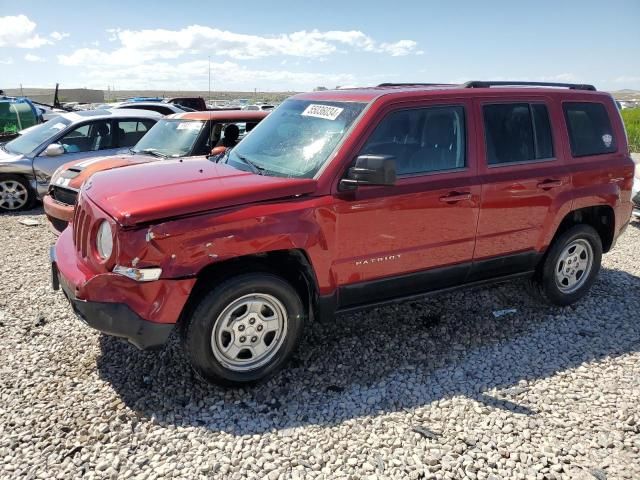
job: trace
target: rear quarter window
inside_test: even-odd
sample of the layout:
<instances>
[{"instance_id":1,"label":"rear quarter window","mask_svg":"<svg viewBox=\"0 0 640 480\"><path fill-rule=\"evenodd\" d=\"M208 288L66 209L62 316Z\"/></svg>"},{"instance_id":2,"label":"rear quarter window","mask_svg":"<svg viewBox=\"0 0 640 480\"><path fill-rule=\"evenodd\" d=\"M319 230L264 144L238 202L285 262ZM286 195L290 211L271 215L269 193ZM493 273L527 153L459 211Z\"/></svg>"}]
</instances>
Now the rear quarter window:
<instances>
[{"instance_id":1,"label":"rear quarter window","mask_svg":"<svg viewBox=\"0 0 640 480\"><path fill-rule=\"evenodd\" d=\"M602 103L588 102L567 102L562 104L567 125L572 155L576 157L614 153L617 149L616 140L606 108Z\"/></svg>"}]
</instances>

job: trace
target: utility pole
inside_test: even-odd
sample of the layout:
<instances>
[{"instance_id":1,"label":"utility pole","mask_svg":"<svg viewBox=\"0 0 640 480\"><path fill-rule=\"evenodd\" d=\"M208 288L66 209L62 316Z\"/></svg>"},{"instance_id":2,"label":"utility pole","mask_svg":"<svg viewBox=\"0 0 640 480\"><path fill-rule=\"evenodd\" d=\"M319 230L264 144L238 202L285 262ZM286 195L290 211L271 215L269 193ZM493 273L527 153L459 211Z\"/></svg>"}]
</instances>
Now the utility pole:
<instances>
[{"instance_id":1,"label":"utility pole","mask_svg":"<svg viewBox=\"0 0 640 480\"><path fill-rule=\"evenodd\" d=\"M209 54L208 59L208 99L210 103L211 101L211 57Z\"/></svg>"}]
</instances>

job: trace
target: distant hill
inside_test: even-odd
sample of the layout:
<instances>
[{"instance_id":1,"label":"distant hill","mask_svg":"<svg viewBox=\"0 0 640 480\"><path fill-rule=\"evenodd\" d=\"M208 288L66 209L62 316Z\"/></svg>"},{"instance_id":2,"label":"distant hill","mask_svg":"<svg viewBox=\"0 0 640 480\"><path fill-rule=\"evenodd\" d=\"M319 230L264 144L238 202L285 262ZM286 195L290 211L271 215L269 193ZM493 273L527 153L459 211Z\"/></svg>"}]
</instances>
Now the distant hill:
<instances>
[{"instance_id":1,"label":"distant hill","mask_svg":"<svg viewBox=\"0 0 640 480\"><path fill-rule=\"evenodd\" d=\"M621 89L623 90L614 91L610 92L615 99L620 100L630 100L634 99L636 100L640 100L640 91L628 89Z\"/></svg>"}]
</instances>

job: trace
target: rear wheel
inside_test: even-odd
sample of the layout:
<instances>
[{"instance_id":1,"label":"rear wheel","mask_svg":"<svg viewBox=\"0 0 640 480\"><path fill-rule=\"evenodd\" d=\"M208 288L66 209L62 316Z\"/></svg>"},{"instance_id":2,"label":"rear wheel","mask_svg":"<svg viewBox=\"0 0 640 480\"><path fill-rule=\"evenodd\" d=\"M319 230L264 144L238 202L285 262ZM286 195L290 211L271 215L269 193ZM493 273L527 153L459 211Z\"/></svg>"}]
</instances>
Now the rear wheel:
<instances>
[{"instance_id":1,"label":"rear wheel","mask_svg":"<svg viewBox=\"0 0 640 480\"><path fill-rule=\"evenodd\" d=\"M576 225L565 232L556 239L550 248L533 282L534 290L550 303L561 306L569 305L577 301L587 293L595 280L600 268L602 252L602 245L600 237L595 229L587 225Z\"/></svg>"},{"instance_id":2,"label":"rear wheel","mask_svg":"<svg viewBox=\"0 0 640 480\"><path fill-rule=\"evenodd\" d=\"M208 382L230 385L240 385L259 381L276 372L290 357L301 339L306 315L303 304L297 292L289 283L274 275L263 273L242 275L229 279L202 297L185 327L184 336L184 345L194 370Z\"/></svg>"},{"instance_id":3,"label":"rear wheel","mask_svg":"<svg viewBox=\"0 0 640 480\"><path fill-rule=\"evenodd\" d=\"M18 175L0 175L0 211L14 211L25 210L31 208L35 201L35 195L26 179Z\"/></svg>"}]
</instances>

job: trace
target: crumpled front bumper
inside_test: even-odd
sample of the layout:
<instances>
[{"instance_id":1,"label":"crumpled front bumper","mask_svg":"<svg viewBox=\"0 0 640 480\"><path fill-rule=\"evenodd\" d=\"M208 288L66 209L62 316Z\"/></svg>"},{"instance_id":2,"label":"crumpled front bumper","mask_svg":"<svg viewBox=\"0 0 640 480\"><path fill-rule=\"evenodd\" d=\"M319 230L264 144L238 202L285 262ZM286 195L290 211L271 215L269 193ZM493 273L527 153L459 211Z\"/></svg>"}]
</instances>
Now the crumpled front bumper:
<instances>
[{"instance_id":1,"label":"crumpled front bumper","mask_svg":"<svg viewBox=\"0 0 640 480\"><path fill-rule=\"evenodd\" d=\"M159 347L166 342L176 323L195 283L195 279L187 279L175 280L165 279L149 282L139 282L114 273L94 273L77 260L71 229L66 229L60 236L55 246L51 248L51 260L52 284L54 289L61 288L80 319L89 326L106 334L124 338L140 349Z\"/></svg>"}]
</instances>

